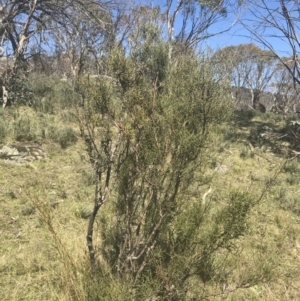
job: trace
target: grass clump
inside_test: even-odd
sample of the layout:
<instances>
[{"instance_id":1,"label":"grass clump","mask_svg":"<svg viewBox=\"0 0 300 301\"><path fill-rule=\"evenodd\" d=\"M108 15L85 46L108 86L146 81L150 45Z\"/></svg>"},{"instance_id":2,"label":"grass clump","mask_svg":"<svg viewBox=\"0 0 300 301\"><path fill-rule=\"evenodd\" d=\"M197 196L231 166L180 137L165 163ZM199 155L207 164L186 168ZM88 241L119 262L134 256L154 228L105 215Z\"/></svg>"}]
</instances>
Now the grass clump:
<instances>
[{"instance_id":1,"label":"grass clump","mask_svg":"<svg viewBox=\"0 0 300 301\"><path fill-rule=\"evenodd\" d=\"M87 186L95 185L96 183L96 176L94 171L86 170L84 170L81 172L82 178L83 183Z\"/></svg>"},{"instance_id":2,"label":"grass clump","mask_svg":"<svg viewBox=\"0 0 300 301\"><path fill-rule=\"evenodd\" d=\"M21 117L15 121L14 126L14 136L16 141L33 141L37 139L37 125L35 120L34 120L30 117L23 116Z\"/></svg>"},{"instance_id":3,"label":"grass clump","mask_svg":"<svg viewBox=\"0 0 300 301\"><path fill-rule=\"evenodd\" d=\"M5 142L7 135L9 123L8 124L5 120L1 119L0 120L0 144Z\"/></svg>"},{"instance_id":4,"label":"grass clump","mask_svg":"<svg viewBox=\"0 0 300 301\"><path fill-rule=\"evenodd\" d=\"M49 139L57 143L61 146L61 148L65 149L70 146L75 144L78 140L78 138L76 132L73 128L68 126L66 127L58 126L49 124L45 129L43 133L44 137L44 138Z\"/></svg>"},{"instance_id":5,"label":"grass clump","mask_svg":"<svg viewBox=\"0 0 300 301\"><path fill-rule=\"evenodd\" d=\"M298 197L296 196L290 196L283 199L281 199L280 204L281 208L285 210L288 210L299 216L300 216L300 201Z\"/></svg>"},{"instance_id":6,"label":"grass clump","mask_svg":"<svg viewBox=\"0 0 300 301\"><path fill-rule=\"evenodd\" d=\"M252 158L256 155L255 154L251 149L250 146L245 145L241 147L240 154L240 158L241 158L245 160L251 158Z\"/></svg>"},{"instance_id":7,"label":"grass clump","mask_svg":"<svg viewBox=\"0 0 300 301\"><path fill-rule=\"evenodd\" d=\"M300 164L299 160L293 159L295 160L291 160L286 163L283 168L283 172L287 173L294 174L300 173L300 169L299 162Z\"/></svg>"},{"instance_id":8,"label":"grass clump","mask_svg":"<svg viewBox=\"0 0 300 301\"><path fill-rule=\"evenodd\" d=\"M53 137L53 141L57 142L60 146L64 149L76 143L78 140L76 133L73 128L69 127L66 127L56 131Z\"/></svg>"},{"instance_id":9,"label":"grass clump","mask_svg":"<svg viewBox=\"0 0 300 301\"><path fill-rule=\"evenodd\" d=\"M57 142L60 146L64 149L76 143L78 140L76 133L73 128L69 127L66 127L56 131L54 136L53 137L53 141Z\"/></svg>"}]
</instances>

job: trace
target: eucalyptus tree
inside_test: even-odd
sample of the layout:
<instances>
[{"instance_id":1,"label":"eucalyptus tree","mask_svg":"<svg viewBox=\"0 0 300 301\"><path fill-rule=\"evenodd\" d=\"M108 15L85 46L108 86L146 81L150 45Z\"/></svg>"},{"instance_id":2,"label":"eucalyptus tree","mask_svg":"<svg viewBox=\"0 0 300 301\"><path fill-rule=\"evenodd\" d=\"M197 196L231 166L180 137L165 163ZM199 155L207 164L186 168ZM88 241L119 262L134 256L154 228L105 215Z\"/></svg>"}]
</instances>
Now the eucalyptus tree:
<instances>
[{"instance_id":1,"label":"eucalyptus tree","mask_svg":"<svg viewBox=\"0 0 300 301\"><path fill-rule=\"evenodd\" d=\"M271 89L271 83L275 73L278 60L271 51L263 50L254 44L239 44L241 45L224 47L215 53L215 59L225 64L233 85L237 92L236 95L238 101L241 102L241 88L246 88L250 90L252 98L251 99L251 105L254 106L258 103L260 93L270 91Z\"/></svg>"},{"instance_id":2,"label":"eucalyptus tree","mask_svg":"<svg viewBox=\"0 0 300 301\"><path fill-rule=\"evenodd\" d=\"M5 1L1 1L1 31L2 41L7 45L8 51L8 55L14 56L16 60L24 60L26 56L27 48L30 41L34 36L38 36L42 39L47 29L47 23L49 19L58 20L61 16L65 14L68 4L67 2L56 3L53 1L41 1L37 0L25 1L20 1L9 0Z\"/></svg>"},{"instance_id":3,"label":"eucalyptus tree","mask_svg":"<svg viewBox=\"0 0 300 301\"><path fill-rule=\"evenodd\" d=\"M274 94L274 110L277 111L287 111L285 112L291 111L295 113L299 114L300 104L299 94L300 90L299 85L295 83L293 76L281 61L278 61L272 82L272 91ZM285 62L285 64L291 68L292 63L292 59L289 57L286 58L282 57L281 60Z\"/></svg>"},{"instance_id":4,"label":"eucalyptus tree","mask_svg":"<svg viewBox=\"0 0 300 301\"><path fill-rule=\"evenodd\" d=\"M270 50L281 62L292 76L295 84L300 85L300 70L299 53L300 49L299 28L299 16L300 4L298 1L290 0L263 0L259 1L253 0L243 1L245 14L241 17L239 21L248 31L253 39L262 44L266 48ZM289 57L288 61L285 57Z\"/></svg>"},{"instance_id":5,"label":"eucalyptus tree","mask_svg":"<svg viewBox=\"0 0 300 301\"><path fill-rule=\"evenodd\" d=\"M64 68L66 73L71 73L72 76L79 76L86 71L90 73L100 72L99 57L108 51L110 44L114 42L115 35L114 32L114 21L109 10L105 10L97 3L91 3L89 9L82 10L78 5L75 5L70 13L69 20L65 20L58 25L55 21L53 25L54 27L56 24L56 30L51 31L50 35L53 39L55 50L55 55L59 58L61 62L65 62Z\"/></svg>"},{"instance_id":6,"label":"eucalyptus tree","mask_svg":"<svg viewBox=\"0 0 300 301\"><path fill-rule=\"evenodd\" d=\"M38 61L50 61L53 57L57 44L67 46L64 50L68 55L69 63L72 71L77 69L81 70L85 58L96 52L98 46L111 35L111 28L112 21L110 17L111 11L115 6L115 2L111 1L85 0L69 0L65 1L59 0L2 0L0 3L0 36L1 48L0 55L4 55L8 58L13 61L13 66L5 78L5 84L8 88L9 92L9 100L25 103L29 102L31 97L28 87L27 78L25 70L30 71L30 63ZM45 64L46 68L53 67L49 64ZM78 56L81 60L76 60Z\"/></svg>"},{"instance_id":7,"label":"eucalyptus tree","mask_svg":"<svg viewBox=\"0 0 300 301\"><path fill-rule=\"evenodd\" d=\"M171 44L177 41L183 44L187 47L195 47L201 41L221 32L214 32L210 30L212 26L220 20L226 17L229 11L230 1L226 0L195 1L187 1L183 0L179 1L170 0L166 0L164 4L165 9L164 13L166 17L168 41ZM174 26L177 22L181 26ZM170 52L173 50L170 47Z\"/></svg>"},{"instance_id":8,"label":"eucalyptus tree","mask_svg":"<svg viewBox=\"0 0 300 301\"><path fill-rule=\"evenodd\" d=\"M2 43L7 49L6 55L13 56L17 61L24 60L28 57L30 47L37 47L44 50L49 53L53 44L53 35L60 33L62 28L66 28L72 25L74 27L82 25L87 20L92 20L98 23L97 31L101 26L102 30L111 20L106 19L109 12L108 4L112 3L111 1L83 0L85 1L73 0L62 1L58 0L2 0L0 14L1 19L0 26L0 34ZM78 34L71 30L66 30L65 34L71 37ZM91 33L91 40L94 33Z\"/></svg>"},{"instance_id":9,"label":"eucalyptus tree","mask_svg":"<svg viewBox=\"0 0 300 301\"><path fill-rule=\"evenodd\" d=\"M141 14L145 17L145 13L151 11L152 20L148 18L147 22L152 22L159 23L163 30L163 34L162 38L168 43L169 53L169 58L171 58L173 53L174 48L181 48L183 52L188 49L194 49L198 47L201 42L213 36L224 32L230 28L224 28L221 30L213 30L213 25L226 18L227 18L230 13L232 1L230 0L196 0L190 1L182 0L178 1L172 0L164 0L154 5L148 1L142 1L137 10L136 9L134 14L129 13L127 16L127 23L136 24L137 18L137 11Z\"/></svg>"}]
</instances>

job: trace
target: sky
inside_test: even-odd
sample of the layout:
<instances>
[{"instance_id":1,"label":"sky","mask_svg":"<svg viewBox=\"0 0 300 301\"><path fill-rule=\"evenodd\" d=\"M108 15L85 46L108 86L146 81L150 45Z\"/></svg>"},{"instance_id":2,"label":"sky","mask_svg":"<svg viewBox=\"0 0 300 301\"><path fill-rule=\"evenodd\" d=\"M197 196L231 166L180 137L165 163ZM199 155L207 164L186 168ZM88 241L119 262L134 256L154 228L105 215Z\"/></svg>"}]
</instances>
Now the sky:
<instances>
[{"instance_id":1,"label":"sky","mask_svg":"<svg viewBox=\"0 0 300 301\"><path fill-rule=\"evenodd\" d=\"M263 48L261 44L257 43L253 38L251 38L249 33L237 20L237 14L231 13L227 17L219 19L219 21L211 26L209 30L215 33L223 31L226 29L231 29L227 32L223 32L222 34L211 37L207 39L202 43L202 47L209 47L215 50L228 46L249 43L254 43ZM282 56L289 56L290 47L287 43L279 39L274 39L269 39L271 44L278 53ZM173 6L172 8L174 11L176 4L179 0L133 0L135 4L142 3L149 6L160 6L162 11L166 10L165 4L169 1L173 2ZM243 6L238 13L238 18L243 21L248 22L246 21L254 17L249 14L248 6ZM271 8L275 8L278 4L279 0L265 0ZM176 35L176 29L181 26L180 23L181 20L179 15L177 21L175 24L175 37ZM262 2L259 0L243 0L248 3L251 1L257 1L258 4ZM227 0L233 2L231 3L235 3L239 0ZM293 3L297 3L297 1L287 1ZM294 17L298 17L299 20L299 15ZM299 5L298 3L293 5ZM300 48L299 51L300 54Z\"/></svg>"},{"instance_id":2,"label":"sky","mask_svg":"<svg viewBox=\"0 0 300 301\"><path fill-rule=\"evenodd\" d=\"M264 46L255 39L251 37L249 33L242 25L237 24L227 32L210 38L203 44L212 47L210 48L217 49L222 48L227 46L243 44L253 43L264 49ZM285 42L277 38L269 38L270 43L271 43L275 50L283 56L288 56L290 53L290 46ZM230 28L230 23L225 20L219 24L215 24L212 29L217 31L223 28Z\"/></svg>"},{"instance_id":3,"label":"sky","mask_svg":"<svg viewBox=\"0 0 300 301\"><path fill-rule=\"evenodd\" d=\"M218 32L231 28L228 32L217 35L209 38L202 43L203 47L208 46L215 50L226 46L242 44L247 43L254 43L264 49L263 45L257 42L255 39L251 38L250 34L237 20L237 18L251 25L250 18L253 22L253 15L249 13L249 6L251 9L251 5L246 0L243 2L248 3L240 7L239 13L232 13L215 24L209 29L213 32ZM290 47L287 42L281 39L277 38L268 38L268 40L280 56L288 56L290 53ZM156 6L157 5L161 7L164 12L165 9L164 5L168 0L140 0L148 5ZM266 2L270 8L274 8L278 7L279 0L266 0ZM179 17L175 26L175 32L176 30L176 26L180 26L180 19ZM175 7L178 0L173 0L173 10ZM262 1L256 0L251 0L254 2L256 1L260 5ZM236 0L230 0L233 4L237 2ZM278 32L271 32L277 34L278 36Z\"/></svg>"},{"instance_id":4,"label":"sky","mask_svg":"<svg viewBox=\"0 0 300 301\"><path fill-rule=\"evenodd\" d=\"M251 37L251 33L238 21L236 15L231 15L221 21L217 23L212 26L211 30L217 32L224 28L232 28L227 32L216 36L209 39L207 42L208 45L215 49L222 48L226 46L242 44L247 43L253 43L265 49L265 46L260 43L255 37ZM277 52L282 56L287 56L291 54L291 49L288 43L287 39L283 39L279 37L282 34L274 28L270 29L266 28L264 34L269 36L267 40ZM243 9L245 10L237 17L240 19L252 29L254 28L255 20L253 16L247 8ZM278 3L278 0L267 0L268 5L274 9ZM278 36L277 38L273 37L270 37L271 35ZM232 26L233 22L235 24Z\"/></svg>"}]
</instances>

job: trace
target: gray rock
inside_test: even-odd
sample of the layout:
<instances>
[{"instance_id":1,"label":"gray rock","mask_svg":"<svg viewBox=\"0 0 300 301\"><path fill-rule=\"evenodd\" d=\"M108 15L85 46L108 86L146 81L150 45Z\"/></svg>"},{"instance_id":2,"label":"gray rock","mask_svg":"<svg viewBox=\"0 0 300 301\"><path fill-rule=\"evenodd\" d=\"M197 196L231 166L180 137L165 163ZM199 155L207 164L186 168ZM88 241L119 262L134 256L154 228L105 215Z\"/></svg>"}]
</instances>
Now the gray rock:
<instances>
[{"instance_id":1,"label":"gray rock","mask_svg":"<svg viewBox=\"0 0 300 301\"><path fill-rule=\"evenodd\" d=\"M228 172L229 168L225 165L217 165L215 169L214 170L220 173L224 173Z\"/></svg>"},{"instance_id":2,"label":"gray rock","mask_svg":"<svg viewBox=\"0 0 300 301\"><path fill-rule=\"evenodd\" d=\"M39 160L45 157L45 153L43 149L37 144L23 144L19 143L21 144L1 145L0 146L0 160L2 160L20 164L24 164L25 163L34 161Z\"/></svg>"}]
</instances>

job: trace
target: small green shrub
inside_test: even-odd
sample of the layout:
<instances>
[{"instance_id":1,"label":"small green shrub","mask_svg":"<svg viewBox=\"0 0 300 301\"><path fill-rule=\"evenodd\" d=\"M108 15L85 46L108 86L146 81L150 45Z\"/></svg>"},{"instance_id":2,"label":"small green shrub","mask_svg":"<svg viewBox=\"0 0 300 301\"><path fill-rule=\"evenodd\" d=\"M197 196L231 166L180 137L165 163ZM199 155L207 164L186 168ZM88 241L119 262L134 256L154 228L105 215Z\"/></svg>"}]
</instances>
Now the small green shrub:
<instances>
[{"instance_id":1,"label":"small green shrub","mask_svg":"<svg viewBox=\"0 0 300 301\"><path fill-rule=\"evenodd\" d=\"M282 209L292 212L297 215L300 215L300 203L299 199L295 196L291 196L280 200L280 205Z\"/></svg>"},{"instance_id":2,"label":"small green shrub","mask_svg":"<svg viewBox=\"0 0 300 301\"><path fill-rule=\"evenodd\" d=\"M291 174L286 180L289 185L296 185L300 183L300 177L295 174Z\"/></svg>"},{"instance_id":3,"label":"small green shrub","mask_svg":"<svg viewBox=\"0 0 300 301\"><path fill-rule=\"evenodd\" d=\"M71 84L67 82L60 82L56 87L55 94L59 103L59 108L62 109L66 109L70 108L70 106L77 103L80 98L78 95L74 90L74 86Z\"/></svg>"},{"instance_id":4,"label":"small green shrub","mask_svg":"<svg viewBox=\"0 0 300 301\"><path fill-rule=\"evenodd\" d=\"M283 168L283 172L288 173L294 174L299 172L299 163L295 160L291 161L289 161L285 164Z\"/></svg>"},{"instance_id":5,"label":"small green shrub","mask_svg":"<svg viewBox=\"0 0 300 301\"><path fill-rule=\"evenodd\" d=\"M59 131L56 142L58 142L62 148L66 148L76 143L78 139L76 134L74 130L70 127L65 127L67 128L64 128L60 131Z\"/></svg>"},{"instance_id":6,"label":"small green shrub","mask_svg":"<svg viewBox=\"0 0 300 301\"><path fill-rule=\"evenodd\" d=\"M49 138L60 145L64 149L76 143L78 139L76 133L73 128L69 127L60 128L52 125L45 129L45 138Z\"/></svg>"},{"instance_id":7,"label":"small green shrub","mask_svg":"<svg viewBox=\"0 0 300 301\"><path fill-rule=\"evenodd\" d=\"M14 122L14 132L15 140L18 141L32 141L36 140L37 137L36 132L36 125L33 120L29 117L22 117Z\"/></svg>"},{"instance_id":8,"label":"small green shrub","mask_svg":"<svg viewBox=\"0 0 300 301\"><path fill-rule=\"evenodd\" d=\"M224 142L219 145L219 150L218 148L219 153L224 153L222 152L226 151L226 149L230 148L230 142L229 144L226 140L226 142Z\"/></svg>"},{"instance_id":9,"label":"small green shrub","mask_svg":"<svg viewBox=\"0 0 300 301\"><path fill-rule=\"evenodd\" d=\"M245 134L241 133L240 133L235 129L237 128L230 126L232 127L227 127L224 131L223 140L224 138L225 143L232 142L234 142L245 139L246 138Z\"/></svg>"},{"instance_id":10,"label":"small green shrub","mask_svg":"<svg viewBox=\"0 0 300 301\"><path fill-rule=\"evenodd\" d=\"M54 102L48 97L44 97L42 98L34 101L33 108L37 111L44 112L42 113L54 114Z\"/></svg>"},{"instance_id":11,"label":"small green shrub","mask_svg":"<svg viewBox=\"0 0 300 301\"><path fill-rule=\"evenodd\" d=\"M66 122L71 122L69 123L76 122L77 122L77 118L74 112L70 110L66 109L65 109L60 112L60 118Z\"/></svg>"},{"instance_id":12,"label":"small green shrub","mask_svg":"<svg viewBox=\"0 0 300 301\"><path fill-rule=\"evenodd\" d=\"M31 215L35 213L36 209L34 205L30 203L28 203L24 205L21 210L22 215Z\"/></svg>"},{"instance_id":13,"label":"small green shrub","mask_svg":"<svg viewBox=\"0 0 300 301\"><path fill-rule=\"evenodd\" d=\"M84 219L88 219L91 215L93 212L92 208L91 208L88 206L82 204L82 205L79 206L75 211L75 215L76 217Z\"/></svg>"},{"instance_id":14,"label":"small green shrub","mask_svg":"<svg viewBox=\"0 0 300 301\"><path fill-rule=\"evenodd\" d=\"M281 187L279 190L278 195L278 199L281 200L285 198L287 194L287 190L286 189Z\"/></svg>"},{"instance_id":15,"label":"small green shrub","mask_svg":"<svg viewBox=\"0 0 300 301\"><path fill-rule=\"evenodd\" d=\"M56 132L57 130L55 126L53 125L48 125L46 124L42 131L42 137L45 139L49 139L54 140L55 138Z\"/></svg>"},{"instance_id":16,"label":"small green shrub","mask_svg":"<svg viewBox=\"0 0 300 301\"><path fill-rule=\"evenodd\" d=\"M5 192L5 196L11 199L17 199L17 197L14 191L10 189L9 189Z\"/></svg>"},{"instance_id":17,"label":"small green shrub","mask_svg":"<svg viewBox=\"0 0 300 301\"><path fill-rule=\"evenodd\" d=\"M4 143L5 139L7 135L7 129L9 125L8 124L5 120L0 119L0 143Z\"/></svg>"}]
</instances>

